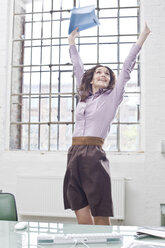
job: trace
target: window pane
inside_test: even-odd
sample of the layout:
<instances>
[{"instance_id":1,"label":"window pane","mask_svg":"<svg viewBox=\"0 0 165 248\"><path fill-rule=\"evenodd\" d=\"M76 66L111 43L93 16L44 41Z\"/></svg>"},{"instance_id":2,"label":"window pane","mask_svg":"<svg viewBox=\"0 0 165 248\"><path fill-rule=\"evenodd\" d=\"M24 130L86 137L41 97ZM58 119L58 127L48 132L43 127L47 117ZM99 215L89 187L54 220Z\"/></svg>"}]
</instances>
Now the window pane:
<instances>
[{"instance_id":1,"label":"window pane","mask_svg":"<svg viewBox=\"0 0 165 248\"><path fill-rule=\"evenodd\" d=\"M42 64L50 64L50 46L45 46L47 47L42 47Z\"/></svg>"},{"instance_id":2,"label":"window pane","mask_svg":"<svg viewBox=\"0 0 165 248\"><path fill-rule=\"evenodd\" d=\"M62 8L64 9L68 9L73 8L73 0L62 0Z\"/></svg>"},{"instance_id":3,"label":"window pane","mask_svg":"<svg viewBox=\"0 0 165 248\"><path fill-rule=\"evenodd\" d=\"M117 19L101 19L100 21L101 25L99 27L99 31L100 35L117 35Z\"/></svg>"},{"instance_id":4,"label":"window pane","mask_svg":"<svg viewBox=\"0 0 165 248\"><path fill-rule=\"evenodd\" d=\"M42 10L42 1L41 0L39 1L33 1L33 11L36 12L41 12Z\"/></svg>"},{"instance_id":5,"label":"window pane","mask_svg":"<svg viewBox=\"0 0 165 248\"><path fill-rule=\"evenodd\" d=\"M64 38L67 34L68 36L68 34L69 20L65 20L61 22L61 36L64 36Z\"/></svg>"},{"instance_id":6,"label":"window pane","mask_svg":"<svg viewBox=\"0 0 165 248\"><path fill-rule=\"evenodd\" d=\"M110 17L117 17L118 10L116 9L109 9L107 10L103 9L105 10L101 10L99 11L99 15L100 19L102 17L106 18L105 17L109 18Z\"/></svg>"},{"instance_id":7,"label":"window pane","mask_svg":"<svg viewBox=\"0 0 165 248\"><path fill-rule=\"evenodd\" d=\"M39 129L39 125L30 125L30 150L38 150L39 146L38 148L38 139Z\"/></svg>"},{"instance_id":8,"label":"window pane","mask_svg":"<svg viewBox=\"0 0 165 248\"><path fill-rule=\"evenodd\" d=\"M40 150L48 150L48 143L49 133L49 129L48 125L40 125Z\"/></svg>"},{"instance_id":9,"label":"window pane","mask_svg":"<svg viewBox=\"0 0 165 248\"><path fill-rule=\"evenodd\" d=\"M129 81L127 83L126 92L140 92L140 86L138 84L138 71L134 69L131 73L131 77Z\"/></svg>"},{"instance_id":10,"label":"window pane","mask_svg":"<svg viewBox=\"0 0 165 248\"><path fill-rule=\"evenodd\" d=\"M81 44L87 44L85 45L90 44L97 44L97 38L95 37L81 37L83 38L79 37L81 38L79 39Z\"/></svg>"},{"instance_id":11,"label":"window pane","mask_svg":"<svg viewBox=\"0 0 165 248\"><path fill-rule=\"evenodd\" d=\"M22 122L28 122L29 120L29 96L24 96L22 99L22 117L21 115L22 119Z\"/></svg>"},{"instance_id":12,"label":"window pane","mask_svg":"<svg viewBox=\"0 0 165 248\"><path fill-rule=\"evenodd\" d=\"M30 65L31 61L31 47L25 47L24 50L24 59L23 64L26 65Z\"/></svg>"},{"instance_id":13,"label":"window pane","mask_svg":"<svg viewBox=\"0 0 165 248\"><path fill-rule=\"evenodd\" d=\"M51 100L51 121L56 122L54 121L58 121L58 98L57 97L53 97Z\"/></svg>"},{"instance_id":14,"label":"window pane","mask_svg":"<svg viewBox=\"0 0 165 248\"><path fill-rule=\"evenodd\" d=\"M139 120L139 112L138 114L140 103L140 98L139 94L128 94L124 99L120 107L120 121L123 122L127 122L129 123L134 122L138 122Z\"/></svg>"},{"instance_id":15,"label":"window pane","mask_svg":"<svg viewBox=\"0 0 165 248\"><path fill-rule=\"evenodd\" d=\"M51 13L50 12L48 13L44 13L43 11L42 16L43 22L48 21L50 22L51 20ZM49 9L49 11L50 11L50 10Z\"/></svg>"},{"instance_id":16,"label":"window pane","mask_svg":"<svg viewBox=\"0 0 165 248\"><path fill-rule=\"evenodd\" d=\"M80 55L82 59L83 63L96 63L97 61L97 46L95 45L89 45L91 46L83 45L85 46L81 45L80 50ZM88 55L90 54L90 56L86 56Z\"/></svg>"},{"instance_id":17,"label":"window pane","mask_svg":"<svg viewBox=\"0 0 165 248\"><path fill-rule=\"evenodd\" d=\"M45 0L43 1L44 11L50 11L51 9L51 2L53 1L49 0Z\"/></svg>"},{"instance_id":18,"label":"window pane","mask_svg":"<svg viewBox=\"0 0 165 248\"><path fill-rule=\"evenodd\" d=\"M127 57L132 46L132 44L121 44L120 47L120 62L124 62Z\"/></svg>"},{"instance_id":19,"label":"window pane","mask_svg":"<svg viewBox=\"0 0 165 248\"><path fill-rule=\"evenodd\" d=\"M59 128L59 150L64 151L65 151L71 146L72 138L72 126L70 125L60 125Z\"/></svg>"},{"instance_id":20,"label":"window pane","mask_svg":"<svg viewBox=\"0 0 165 248\"><path fill-rule=\"evenodd\" d=\"M39 93L40 81L40 74L38 73L32 73L31 76L31 93Z\"/></svg>"},{"instance_id":21,"label":"window pane","mask_svg":"<svg viewBox=\"0 0 165 248\"><path fill-rule=\"evenodd\" d=\"M41 53L40 55L41 49L40 47L33 47L32 50L32 65L36 65L39 64L40 66L40 57Z\"/></svg>"},{"instance_id":22,"label":"window pane","mask_svg":"<svg viewBox=\"0 0 165 248\"><path fill-rule=\"evenodd\" d=\"M25 28L27 23L31 23L32 21L32 15L33 14L29 13L24 15L25 21L24 25L25 23ZM32 12L31 10L30 12Z\"/></svg>"},{"instance_id":23,"label":"window pane","mask_svg":"<svg viewBox=\"0 0 165 248\"><path fill-rule=\"evenodd\" d=\"M42 48L46 47L50 47L51 43L51 40L49 39L42 39L44 40L40 40L40 46L42 43ZM50 51L50 50L49 49L49 51Z\"/></svg>"},{"instance_id":24,"label":"window pane","mask_svg":"<svg viewBox=\"0 0 165 248\"><path fill-rule=\"evenodd\" d=\"M62 73L61 74L61 92L66 93L68 93L72 91L72 79L73 81L72 77L72 73L70 72L64 72Z\"/></svg>"},{"instance_id":25,"label":"window pane","mask_svg":"<svg viewBox=\"0 0 165 248\"><path fill-rule=\"evenodd\" d=\"M41 75L41 93L48 93L50 90L50 72L42 72Z\"/></svg>"},{"instance_id":26,"label":"window pane","mask_svg":"<svg viewBox=\"0 0 165 248\"><path fill-rule=\"evenodd\" d=\"M66 11L68 12L64 11L66 12L62 12L62 18L64 19L68 19L68 23L70 18L70 12ZM69 28L69 22L68 24L67 28Z\"/></svg>"},{"instance_id":27,"label":"window pane","mask_svg":"<svg viewBox=\"0 0 165 248\"><path fill-rule=\"evenodd\" d=\"M48 122L49 120L49 96L41 96L40 103L40 121L43 122Z\"/></svg>"},{"instance_id":28,"label":"window pane","mask_svg":"<svg viewBox=\"0 0 165 248\"><path fill-rule=\"evenodd\" d=\"M120 128L120 143L121 141L120 147L121 151L137 151L139 147L139 125L121 125Z\"/></svg>"},{"instance_id":29,"label":"window pane","mask_svg":"<svg viewBox=\"0 0 165 248\"><path fill-rule=\"evenodd\" d=\"M21 146L22 150L28 150L28 125L22 125L21 128L21 135L22 133L21 138Z\"/></svg>"},{"instance_id":30,"label":"window pane","mask_svg":"<svg viewBox=\"0 0 165 248\"><path fill-rule=\"evenodd\" d=\"M59 34L60 28L60 22L58 21L54 21L52 25L53 25L52 32L52 37L58 37L61 35Z\"/></svg>"},{"instance_id":31,"label":"window pane","mask_svg":"<svg viewBox=\"0 0 165 248\"><path fill-rule=\"evenodd\" d=\"M53 2L53 9L55 10L59 10L61 5L61 0L52 0Z\"/></svg>"},{"instance_id":32,"label":"window pane","mask_svg":"<svg viewBox=\"0 0 165 248\"><path fill-rule=\"evenodd\" d=\"M60 62L63 64L65 64L69 62L70 61L68 49L68 46L61 46L61 53Z\"/></svg>"},{"instance_id":33,"label":"window pane","mask_svg":"<svg viewBox=\"0 0 165 248\"><path fill-rule=\"evenodd\" d=\"M30 15L28 15L28 21L27 19L27 15L26 17L25 28L23 33L22 31L22 38L29 39L31 39L32 33L32 16ZM16 35L15 38L17 38Z\"/></svg>"},{"instance_id":34,"label":"window pane","mask_svg":"<svg viewBox=\"0 0 165 248\"><path fill-rule=\"evenodd\" d=\"M80 37L81 35L84 36L96 36L97 34L97 27L96 26L92 28L91 28L81 31Z\"/></svg>"},{"instance_id":35,"label":"window pane","mask_svg":"<svg viewBox=\"0 0 165 248\"><path fill-rule=\"evenodd\" d=\"M59 62L59 47L55 46L53 46L52 49L52 64L58 64Z\"/></svg>"},{"instance_id":36,"label":"window pane","mask_svg":"<svg viewBox=\"0 0 165 248\"><path fill-rule=\"evenodd\" d=\"M52 75L52 88L51 92L53 93L57 93L58 91L59 77L59 72L53 70Z\"/></svg>"},{"instance_id":37,"label":"window pane","mask_svg":"<svg viewBox=\"0 0 165 248\"><path fill-rule=\"evenodd\" d=\"M103 147L106 151L117 151L118 147L117 149L117 126L118 125L114 124L111 126L111 130L106 139Z\"/></svg>"},{"instance_id":38,"label":"window pane","mask_svg":"<svg viewBox=\"0 0 165 248\"><path fill-rule=\"evenodd\" d=\"M41 27L41 22L34 22L32 23L33 27L33 37L34 39L39 38L41 38L41 29L42 25Z\"/></svg>"},{"instance_id":39,"label":"window pane","mask_svg":"<svg viewBox=\"0 0 165 248\"><path fill-rule=\"evenodd\" d=\"M120 6L123 7L133 6L137 6L138 2L137 1L139 0L120 0Z\"/></svg>"},{"instance_id":40,"label":"window pane","mask_svg":"<svg viewBox=\"0 0 165 248\"><path fill-rule=\"evenodd\" d=\"M78 1L81 7L83 6L87 6L87 2L83 0L80 0ZM97 1L98 0L90 0L90 5L95 5L96 7ZM67 0L65 0L65 1L66 1ZM77 5L77 7L78 7L78 6Z\"/></svg>"},{"instance_id":41,"label":"window pane","mask_svg":"<svg viewBox=\"0 0 165 248\"><path fill-rule=\"evenodd\" d=\"M47 21L43 23L43 38L50 38L51 36L51 22L49 21Z\"/></svg>"},{"instance_id":42,"label":"window pane","mask_svg":"<svg viewBox=\"0 0 165 248\"><path fill-rule=\"evenodd\" d=\"M57 39L56 42L57 45L57 42L58 41L58 43L59 44L61 42L61 45L64 45L68 47L68 38L63 38L62 40L61 38L60 42L59 41ZM68 49L69 51L69 48Z\"/></svg>"},{"instance_id":43,"label":"window pane","mask_svg":"<svg viewBox=\"0 0 165 248\"><path fill-rule=\"evenodd\" d=\"M33 19L34 23L39 22L43 21L42 20L42 14L38 13L40 14L36 13L38 14L33 14ZM32 20L31 19L31 21L32 21ZM42 23L41 24L42 26Z\"/></svg>"},{"instance_id":44,"label":"window pane","mask_svg":"<svg viewBox=\"0 0 165 248\"><path fill-rule=\"evenodd\" d=\"M30 99L31 101L31 113L30 111L31 118L31 122L38 122L39 120L39 100L38 96L34 96Z\"/></svg>"},{"instance_id":45,"label":"window pane","mask_svg":"<svg viewBox=\"0 0 165 248\"><path fill-rule=\"evenodd\" d=\"M111 7L117 7L118 4L117 0L113 0L109 1L105 0L101 0L100 2L99 0L99 6L100 8Z\"/></svg>"},{"instance_id":46,"label":"window pane","mask_svg":"<svg viewBox=\"0 0 165 248\"><path fill-rule=\"evenodd\" d=\"M30 90L29 86L30 88L30 74L28 73L23 73L23 78L22 85L23 83L22 92L25 93L29 93L29 88Z\"/></svg>"},{"instance_id":47,"label":"window pane","mask_svg":"<svg viewBox=\"0 0 165 248\"><path fill-rule=\"evenodd\" d=\"M123 16L137 16L137 10L139 9L135 8L136 9L130 8L132 9L120 9L120 15Z\"/></svg>"},{"instance_id":48,"label":"window pane","mask_svg":"<svg viewBox=\"0 0 165 248\"><path fill-rule=\"evenodd\" d=\"M130 36L122 36L121 35L120 40L121 44L123 42L132 42L130 43L136 42L138 37L136 36L138 35L134 35Z\"/></svg>"},{"instance_id":49,"label":"window pane","mask_svg":"<svg viewBox=\"0 0 165 248\"><path fill-rule=\"evenodd\" d=\"M129 34L127 33L133 34L137 33L137 19L135 18L122 18L122 20L120 20L120 33L123 34Z\"/></svg>"},{"instance_id":50,"label":"window pane","mask_svg":"<svg viewBox=\"0 0 165 248\"><path fill-rule=\"evenodd\" d=\"M101 63L107 62L105 63L113 62L117 62L117 45L111 44L107 45L100 45L99 49L100 55L99 60L100 58L100 63Z\"/></svg>"},{"instance_id":51,"label":"window pane","mask_svg":"<svg viewBox=\"0 0 165 248\"><path fill-rule=\"evenodd\" d=\"M71 116L72 110L72 98L67 97L63 98L65 97L61 97L60 100L60 121L72 121L72 114Z\"/></svg>"},{"instance_id":52,"label":"window pane","mask_svg":"<svg viewBox=\"0 0 165 248\"><path fill-rule=\"evenodd\" d=\"M57 125L53 125L53 123L50 127L50 150L53 150L51 151L56 150L57 150Z\"/></svg>"},{"instance_id":53,"label":"window pane","mask_svg":"<svg viewBox=\"0 0 165 248\"><path fill-rule=\"evenodd\" d=\"M35 39L37 40L33 40L32 45L35 49L35 47L40 48L41 46L41 39Z\"/></svg>"}]
</instances>

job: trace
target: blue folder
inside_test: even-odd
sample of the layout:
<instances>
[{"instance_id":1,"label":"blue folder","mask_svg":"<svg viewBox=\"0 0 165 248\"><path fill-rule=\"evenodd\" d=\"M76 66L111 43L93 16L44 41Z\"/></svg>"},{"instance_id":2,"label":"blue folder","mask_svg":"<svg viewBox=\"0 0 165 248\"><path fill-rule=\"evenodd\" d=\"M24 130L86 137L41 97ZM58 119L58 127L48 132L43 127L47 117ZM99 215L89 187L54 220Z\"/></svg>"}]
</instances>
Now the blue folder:
<instances>
[{"instance_id":1,"label":"blue folder","mask_svg":"<svg viewBox=\"0 0 165 248\"><path fill-rule=\"evenodd\" d=\"M98 19L96 15L95 14L95 6L93 5L89 5L91 6L87 6L78 8L74 8L71 10L71 14L69 27L68 34L69 34L77 27L78 27L78 31L80 31L96 26L100 24Z\"/></svg>"}]
</instances>

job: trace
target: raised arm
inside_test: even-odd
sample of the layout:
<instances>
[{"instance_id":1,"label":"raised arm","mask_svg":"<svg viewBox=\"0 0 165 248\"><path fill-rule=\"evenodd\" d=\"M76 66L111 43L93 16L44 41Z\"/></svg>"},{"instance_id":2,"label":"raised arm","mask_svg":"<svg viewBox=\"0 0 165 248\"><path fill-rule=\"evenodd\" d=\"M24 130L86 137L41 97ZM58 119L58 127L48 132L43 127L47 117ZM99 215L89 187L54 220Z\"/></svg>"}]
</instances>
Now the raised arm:
<instances>
[{"instance_id":1,"label":"raised arm","mask_svg":"<svg viewBox=\"0 0 165 248\"><path fill-rule=\"evenodd\" d=\"M74 29L76 30L73 30L71 34L70 34L68 38L69 48L70 56L73 66L73 70L76 78L76 82L77 90L80 86L81 82L84 71L84 67L81 59L77 50L75 43L75 39L78 35L78 28Z\"/></svg>"},{"instance_id":2,"label":"raised arm","mask_svg":"<svg viewBox=\"0 0 165 248\"><path fill-rule=\"evenodd\" d=\"M138 44L141 48L143 44L147 38L151 31L145 22L145 26L138 39L136 43L137 44Z\"/></svg>"},{"instance_id":3,"label":"raised arm","mask_svg":"<svg viewBox=\"0 0 165 248\"><path fill-rule=\"evenodd\" d=\"M151 31L150 30L147 25L146 23L145 26L139 37L137 41L132 47L128 55L123 64L123 66L118 78L117 81L116 85L114 90L116 91L116 103L118 106L121 102L123 98L125 86L127 81L130 79L130 75L135 65L137 56L143 44L147 38Z\"/></svg>"}]
</instances>

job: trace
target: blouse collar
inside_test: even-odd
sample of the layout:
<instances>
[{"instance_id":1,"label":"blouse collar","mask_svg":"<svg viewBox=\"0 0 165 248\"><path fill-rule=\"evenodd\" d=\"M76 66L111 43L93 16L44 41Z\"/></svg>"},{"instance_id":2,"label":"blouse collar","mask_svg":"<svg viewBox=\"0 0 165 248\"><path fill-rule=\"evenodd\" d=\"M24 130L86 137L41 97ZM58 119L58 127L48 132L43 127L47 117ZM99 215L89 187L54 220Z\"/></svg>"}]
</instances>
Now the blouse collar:
<instances>
[{"instance_id":1,"label":"blouse collar","mask_svg":"<svg viewBox=\"0 0 165 248\"><path fill-rule=\"evenodd\" d=\"M109 89L105 88L100 88L97 92L93 93L94 92L90 91L88 96L93 96L91 95L98 96L102 94L107 91L109 91Z\"/></svg>"}]
</instances>

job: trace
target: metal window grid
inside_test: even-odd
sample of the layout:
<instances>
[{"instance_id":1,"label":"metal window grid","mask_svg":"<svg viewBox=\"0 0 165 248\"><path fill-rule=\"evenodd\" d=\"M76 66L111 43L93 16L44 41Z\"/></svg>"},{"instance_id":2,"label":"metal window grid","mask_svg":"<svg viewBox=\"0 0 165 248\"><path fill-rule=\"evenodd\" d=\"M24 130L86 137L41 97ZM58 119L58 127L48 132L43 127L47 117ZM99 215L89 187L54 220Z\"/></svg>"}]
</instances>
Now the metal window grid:
<instances>
[{"instance_id":1,"label":"metal window grid","mask_svg":"<svg viewBox=\"0 0 165 248\"><path fill-rule=\"evenodd\" d=\"M62 14L66 12L69 13L71 9L63 9L62 0L61 1L61 8L57 10L53 0L51 0L51 7L50 11L44 11L44 0L41 0L42 4L42 11L36 12L34 10L34 0L31 0L32 8L31 12L15 12L17 0L14 1L13 22L13 39L12 44L13 48L12 65L11 109L11 120L10 124L11 130L11 136L10 149L18 149L33 150L31 143L31 139L32 125L38 125L37 136L37 144L34 149L35 150L41 150L41 126L47 125L48 129L47 136L47 150L60 150L60 137L59 130L61 125L71 125L73 132L74 128L75 119L74 115L75 111L75 102L77 102L75 87L75 79L73 78L71 87L69 92L61 92L61 73L72 73L72 65L70 62L66 63L61 62L61 48L68 46L67 41L67 36L62 35L61 25L64 20L69 20L69 18L63 18ZM97 45L97 59L96 63L84 63L85 66L93 66L97 63L100 63L99 53L100 45L117 44L117 62L104 62L100 64L114 66L118 75L120 71L122 64L120 61L120 46L123 44L130 44L134 42L130 41L121 41L121 37L136 37L137 39L140 30L139 13L140 6L138 0L136 6L130 6L120 7L120 0L117 0L117 7L100 8L100 1L96 0L96 12L98 17L100 20L117 19L117 34L112 35L110 34L101 35L99 31L99 26L97 29L97 35L85 35L81 34L77 45L79 50L83 46ZM137 121L128 122L120 121L120 108L118 113L118 117L112 124L117 126L116 145L116 151L121 151L120 140L120 127L123 125L135 125L139 126L140 112L140 106L137 104ZM136 18L138 33L133 34L129 33L125 34L120 34L120 23L122 18ZM61 113L61 100L65 98L71 99L72 105L70 114L71 116L71 121L62 121L60 117ZM24 30L27 24L31 24L31 38L27 38L22 34L19 38L15 36L14 31L16 27L16 18L23 18L22 29ZM44 99L49 99L49 117L47 121L42 121L41 117L42 101ZM42 74L46 72L49 73L49 90L47 93L43 92L41 83L42 79ZM39 82L39 89L37 93L33 93L32 88L32 75L35 73L39 73L40 77ZM33 121L31 117L32 113L32 99L38 99L38 121ZM52 108L52 99L57 99L58 104L57 115L57 121L52 120L51 108ZM99 12L105 10L117 10L117 17L99 17ZM22 107L24 99L28 99L28 120L23 121ZM51 147L51 125L56 125L56 142L55 149ZM36 64L33 64L32 59L34 55L32 50L35 48L40 48L40 63ZM14 57L14 46L21 43L22 53L15 64ZM50 31L50 37L48 38L43 36L43 24L49 21L51 26ZM29 74L29 92L23 92L23 75ZM35 38L33 33L34 23L40 22L41 26L40 32L41 37ZM45 47L50 48L50 63L45 63L42 54ZM58 79L57 92L52 92L52 85L53 81L52 76L53 73L58 73ZM137 15L121 16L120 10L137 9ZM53 47L59 47L58 63L53 63L52 57L53 57ZM30 64L24 64L24 52L28 47L30 50ZM23 132L22 130L23 126L27 126L27 136L26 147L22 147ZM55 37L53 35L53 23L59 22L59 36ZM18 70L20 85L15 87L14 70ZM100 38L116 38L116 42L100 42ZM140 86L140 71L139 62L137 62L137 68L136 68L138 75L138 82L137 86ZM96 38L96 42L83 42L83 39L90 38ZM40 14L42 19L38 21L34 21L34 15ZM128 95L140 94L140 90L136 91L126 92ZM50 20L44 20L43 15L46 14L50 14ZM59 12L60 18L55 19L52 15ZM73 2L73 6L78 7L80 3L75 0ZM26 21L26 16L31 16L31 20ZM50 41L48 45L43 44L45 41ZM37 41L41 43L37 45L33 43ZM58 44L54 44L53 41L58 41ZM16 102L12 100L16 98ZM14 119L12 115L16 115ZM29 42L28 46L25 44ZM16 110L17 114L13 112ZM13 106L17 106L14 109Z\"/></svg>"}]
</instances>

